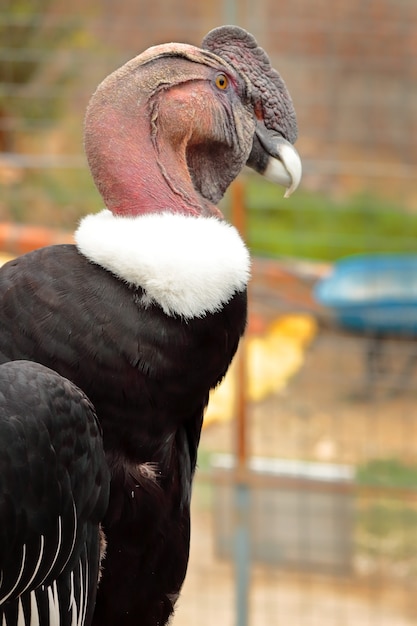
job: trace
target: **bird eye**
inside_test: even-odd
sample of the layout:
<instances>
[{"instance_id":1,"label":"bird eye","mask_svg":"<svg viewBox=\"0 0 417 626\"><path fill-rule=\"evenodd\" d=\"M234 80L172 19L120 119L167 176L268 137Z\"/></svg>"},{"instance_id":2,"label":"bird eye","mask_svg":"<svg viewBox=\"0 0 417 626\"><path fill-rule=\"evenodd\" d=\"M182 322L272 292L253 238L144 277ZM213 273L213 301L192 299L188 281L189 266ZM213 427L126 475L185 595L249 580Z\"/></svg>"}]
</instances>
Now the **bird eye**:
<instances>
[{"instance_id":1,"label":"bird eye","mask_svg":"<svg viewBox=\"0 0 417 626\"><path fill-rule=\"evenodd\" d=\"M229 83L229 81L226 75L222 73L221 73L216 76L215 83L217 87L218 88L222 90L226 89Z\"/></svg>"}]
</instances>

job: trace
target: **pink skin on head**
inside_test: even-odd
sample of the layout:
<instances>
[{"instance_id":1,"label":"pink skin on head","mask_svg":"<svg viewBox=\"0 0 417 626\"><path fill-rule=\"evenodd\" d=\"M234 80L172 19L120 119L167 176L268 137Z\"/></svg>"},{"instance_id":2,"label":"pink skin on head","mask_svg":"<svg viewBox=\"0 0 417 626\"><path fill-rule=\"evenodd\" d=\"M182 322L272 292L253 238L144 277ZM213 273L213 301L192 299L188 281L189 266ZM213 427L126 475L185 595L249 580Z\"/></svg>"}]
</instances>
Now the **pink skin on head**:
<instances>
[{"instance_id":1,"label":"pink skin on head","mask_svg":"<svg viewBox=\"0 0 417 626\"><path fill-rule=\"evenodd\" d=\"M190 174L187 153L189 147L210 145L210 141L219 143L223 139L224 123L219 113L220 107L212 86L213 68L203 64L191 63L187 60L167 57L159 60L157 74L162 86L152 89L146 81L146 75L151 76L146 66L138 66L135 73L125 71L123 84L111 75L92 99L86 117L85 147L93 177L108 209L117 215L132 216L146 213L167 211L175 213L223 217L219 209L196 189ZM171 86L169 81L173 63L177 66L184 65L184 79ZM144 88L137 77L145 74ZM166 76L166 86L160 78ZM191 74L188 79L185 69ZM242 159L242 167L246 154Z\"/></svg>"}]
</instances>

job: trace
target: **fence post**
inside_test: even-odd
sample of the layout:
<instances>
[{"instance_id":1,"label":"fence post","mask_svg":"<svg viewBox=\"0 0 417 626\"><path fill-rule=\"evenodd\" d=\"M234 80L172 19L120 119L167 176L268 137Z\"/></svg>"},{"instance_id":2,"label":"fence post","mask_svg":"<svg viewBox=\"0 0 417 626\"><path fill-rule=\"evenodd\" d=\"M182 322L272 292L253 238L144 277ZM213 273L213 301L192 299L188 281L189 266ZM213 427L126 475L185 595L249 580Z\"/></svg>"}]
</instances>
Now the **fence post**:
<instances>
[{"instance_id":1,"label":"fence post","mask_svg":"<svg viewBox=\"0 0 417 626\"><path fill-rule=\"evenodd\" d=\"M235 572L236 626L247 626L249 619L250 558L250 489L246 478L248 454L247 445L247 398L246 394L247 380L245 340L242 339L237 356L237 384L236 413L236 440L235 444L236 466L236 479L234 487L235 524L234 533L234 544L233 548ZM231 212L232 222L240 232L241 236L245 239L246 231L246 219L244 201L244 183L238 179L231 185Z\"/></svg>"}]
</instances>

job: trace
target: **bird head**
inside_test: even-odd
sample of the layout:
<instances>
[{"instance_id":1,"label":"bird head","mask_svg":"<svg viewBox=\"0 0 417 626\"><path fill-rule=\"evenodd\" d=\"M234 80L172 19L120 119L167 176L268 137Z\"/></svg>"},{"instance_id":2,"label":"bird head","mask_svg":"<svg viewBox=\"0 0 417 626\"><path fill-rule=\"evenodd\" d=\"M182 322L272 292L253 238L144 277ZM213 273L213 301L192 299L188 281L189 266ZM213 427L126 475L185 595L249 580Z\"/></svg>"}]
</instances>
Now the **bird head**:
<instances>
[{"instance_id":1,"label":"bird head","mask_svg":"<svg viewBox=\"0 0 417 626\"><path fill-rule=\"evenodd\" d=\"M166 211L191 215L222 216L216 205L229 185L246 164L287 187L287 194L294 190L301 178L301 162L293 146L297 133L294 109L286 87L276 71L272 69L266 54L246 31L237 27L220 27L207 35L201 48L185 44L171 43L150 48L118 69L103 81L90 101L85 120L85 149L94 180L108 208L116 215L133 215Z\"/></svg>"},{"instance_id":2,"label":"bird head","mask_svg":"<svg viewBox=\"0 0 417 626\"><path fill-rule=\"evenodd\" d=\"M302 172L301 161L294 145L298 135L296 116L291 97L283 80L279 74L271 65L268 55L257 43L254 37L243 29L235 26L221 26L209 32L203 40L202 47L211 51L229 63L239 74L246 83L251 105L251 109L256 121L252 148L246 164L271 180L288 188L285 194L286 198L298 187Z\"/></svg>"}]
</instances>

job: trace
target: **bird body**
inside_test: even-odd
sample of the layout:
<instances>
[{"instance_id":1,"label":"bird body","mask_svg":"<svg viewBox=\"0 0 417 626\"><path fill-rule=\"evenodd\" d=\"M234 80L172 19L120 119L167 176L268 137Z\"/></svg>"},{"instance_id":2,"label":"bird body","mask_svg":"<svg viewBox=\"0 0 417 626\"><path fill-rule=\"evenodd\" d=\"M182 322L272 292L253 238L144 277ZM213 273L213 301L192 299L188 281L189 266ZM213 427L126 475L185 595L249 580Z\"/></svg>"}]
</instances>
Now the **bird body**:
<instances>
[{"instance_id":1,"label":"bird body","mask_svg":"<svg viewBox=\"0 0 417 626\"><path fill-rule=\"evenodd\" d=\"M245 328L250 261L248 253L236 230L225 222L216 204L246 162L262 174L270 170L271 160L280 164L273 168L274 177L290 189L296 187L301 173L298 156L292 145L296 135L292 104L284 84L252 37L237 27L222 27L207 36L202 49L177 43L150 48L105 79L91 99L85 121L85 148L93 177L107 208L82 220L75 234L76 245L59 245L35 251L3 266L0 271L0 362L22 359L42 363L79 386L92 402L103 430L103 445L111 477L109 504L101 520L108 544L92 624L96 626L160 626L169 620L187 570L190 528L189 507L203 415L210 392L224 377Z\"/></svg>"},{"instance_id":2,"label":"bird body","mask_svg":"<svg viewBox=\"0 0 417 626\"><path fill-rule=\"evenodd\" d=\"M95 407L103 430L107 461L111 471L111 499L103 522L108 544L105 563L113 563L102 580L95 618L97 624L122 622L136 624L138 611L143 615L143 623L154 623L170 614L172 607L169 598L177 593L185 573L188 556L189 530L189 501L203 414L209 391L223 376L244 330L246 317L246 291L238 293L218 313L189 319L166 315L159 305L142 303L143 289L131 287L100 266L90 262L72 245L60 245L35 251L5 265L2 274L3 295L0 324L4 331L1 338L1 361L25 358L48 364L83 388ZM154 601L148 585L141 590L141 581L153 578L158 597ZM20 310L21 314L12 325L2 316L10 310ZM128 614L118 614L119 607L131 607ZM155 613L146 618L143 607L149 607ZM128 598L112 605L114 595ZM33 267L39 268L34 282Z\"/></svg>"},{"instance_id":3,"label":"bird body","mask_svg":"<svg viewBox=\"0 0 417 626\"><path fill-rule=\"evenodd\" d=\"M91 403L82 392L71 383L54 372L36 363L17 361L0 365L0 513L0 624L54 624L67 625L88 623L91 619L99 574L100 546L99 524L107 508L109 488L109 474L102 446L101 430Z\"/></svg>"}]
</instances>

